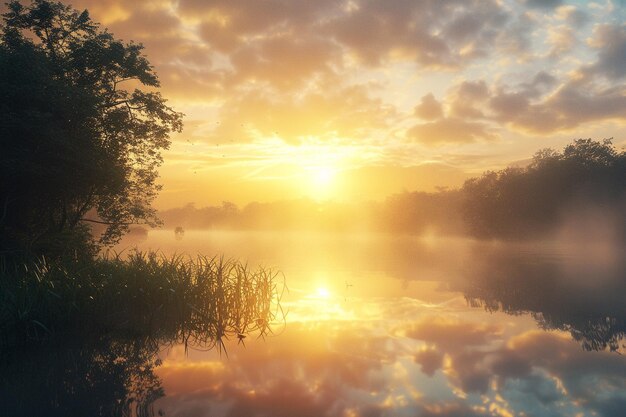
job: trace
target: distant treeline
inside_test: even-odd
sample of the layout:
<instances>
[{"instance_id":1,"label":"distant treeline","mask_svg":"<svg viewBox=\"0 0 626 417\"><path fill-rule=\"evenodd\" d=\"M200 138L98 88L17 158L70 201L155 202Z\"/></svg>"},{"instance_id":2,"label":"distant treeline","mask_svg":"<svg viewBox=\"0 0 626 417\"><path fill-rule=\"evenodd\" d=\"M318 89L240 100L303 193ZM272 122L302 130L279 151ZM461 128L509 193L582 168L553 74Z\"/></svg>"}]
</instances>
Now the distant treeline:
<instances>
[{"instance_id":1,"label":"distant treeline","mask_svg":"<svg viewBox=\"0 0 626 417\"><path fill-rule=\"evenodd\" d=\"M560 152L550 149L537 151L528 167L511 167L498 171L487 171L480 177L468 179L459 189L443 189L437 192L408 192L392 195L383 202L355 203L317 202L305 199L264 203L253 202L241 208L230 202L225 202L220 206L197 208L192 204L161 212L160 216L168 228L179 226L191 229L254 229L271 230L294 229L342 231L368 230L415 234L432 233L461 235L466 234L483 238L508 238L513 239L539 237L553 233L563 226L563 222L582 216L588 221L598 217L610 222L614 232L623 238L626 232L626 152L618 152L609 140L577 139Z\"/></svg>"},{"instance_id":2,"label":"distant treeline","mask_svg":"<svg viewBox=\"0 0 626 417\"><path fill-rule=\"evenodd\" d=\"M183 207L170 209L159 213L165 227L172 229L179 226L185 229L268 230L302 230L348 232L371 231L386 231L416 234L432 231L455 235L464 229L460 214L461 193L457 190L434 193L416 192L393 195L383 202L340 203L336 202L318 202L308 199L286 200L266 203L254 202L241 207L229 202L224 202L219 206L196 207L192 202Z\"/></svg>"},{"instance_id":3,"label":"distant treeline","mask_svg":"<svg viewBox=\"0 0 626 417\"><path fill-rule=\"evenodd\" d=\"M535 154L531 163L526 168L509 168L495 172L486 172L481 177L468 180L462 187L463 199L463 215L470 232L476 236L517 237L533 236L552 232L563 224L564 219L588 219L592 216L599 221L611 221L623 238L626 222L626 152L618 152L609 139L600 142L589 139L578 139L559 152L547 148Z\"/></svg>"}]
</instances>

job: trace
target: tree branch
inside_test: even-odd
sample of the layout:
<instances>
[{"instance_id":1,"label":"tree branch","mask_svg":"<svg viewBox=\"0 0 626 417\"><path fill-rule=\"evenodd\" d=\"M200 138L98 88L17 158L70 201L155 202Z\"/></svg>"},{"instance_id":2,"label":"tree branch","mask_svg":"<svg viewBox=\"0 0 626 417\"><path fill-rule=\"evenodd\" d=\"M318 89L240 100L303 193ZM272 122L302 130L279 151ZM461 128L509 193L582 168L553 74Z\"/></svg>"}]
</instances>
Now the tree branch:
<instances>
[{"instance_id":1,"label":"tree branch","mask_svg":"<svg viewBox=\"0 0 626 417\"><path fill-rule=\"evenodd\" d=\"M129 225L138 224L140 223L128 222L109 222L101 221L93 219L82 218L78 220L88 222L105 225Z\"/></svg>"},{"instance_id":2,"label":"tree branch","mask_svg":"<svg viewBox=\"0 0 626 417\"><path fill-rule=\"evenodd\" d=\"M104 108L109 108L117 106L122 104L126 104L128 105L129 100L122 100L114 102L105 105Z\"/></svg>"}]
</instances>

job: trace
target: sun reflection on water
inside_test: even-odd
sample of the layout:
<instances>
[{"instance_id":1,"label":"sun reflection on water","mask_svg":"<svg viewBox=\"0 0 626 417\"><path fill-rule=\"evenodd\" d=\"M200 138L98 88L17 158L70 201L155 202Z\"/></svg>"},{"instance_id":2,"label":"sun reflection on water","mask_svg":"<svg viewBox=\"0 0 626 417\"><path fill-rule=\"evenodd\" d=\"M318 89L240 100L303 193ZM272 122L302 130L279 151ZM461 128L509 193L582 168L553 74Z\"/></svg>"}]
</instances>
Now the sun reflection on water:
<instances>
[{"instance_id":1,"label":"sun reflection on water","mask_svg":"<svg viewBox=\"0 0 626 417\"><path fill-rule=\"evenodd\" d=\"M305 322L328 321L343 321L356 320L363 317L355 311L355 302L348 303L346 298L338 295L325 286L320 286L311 291L302 293L300 297L294 299L283 303L289 312L289 322Z\"/></svg>"},{"instance_id":2,"label":"sun reflection on water","mask_svg":"<svg viewBox=\"0 0 626 417\"><path fill-rule=\"evenodd\" d=\"M318 298L324 299L328 299L331 297L331 293L330 292L327 288L323 287L318 287L315 294Z\"/></svg>"},{"instance_id":3,"label":"sun reflection on water","mask_svg":"<svg viewBox=\"0 0 626 417\"><path fill-rule=\"evenodd\" d=\"M287 316L268 338L247 338L245 347L234 340L227 342L228 359L217 352L192 352L174 348L157 370L167 394L157 405L168 415L197 415L200 408L215 416L394 416L492 416L603 415L600 411L605 404L619 405L625 389L626 362L624 357L607 351L585 352L571 331L588 329L565 314L574 310L574 319L593 301L587 291L578 301L578 286L559 290L561 258L522 251L524 247L449 241L427 235L418 239L369 241L301 236L285 245L284 236L275 241L260 235L234 235L220 240L240 249L255 242L252 260L264 259L271 252L282 256L271 261L285 271L289 289L280 302ZM613 310L602 308L599 312L623 311L621 299L616 295ZM612 294L622 294L617 287L600 299L611 307ZM456 277L471 276L471 287L460 287ZM616 324L600 322L608 337ZM603 385L601 395L592 387Z\"/></svg>"}]
</instances>

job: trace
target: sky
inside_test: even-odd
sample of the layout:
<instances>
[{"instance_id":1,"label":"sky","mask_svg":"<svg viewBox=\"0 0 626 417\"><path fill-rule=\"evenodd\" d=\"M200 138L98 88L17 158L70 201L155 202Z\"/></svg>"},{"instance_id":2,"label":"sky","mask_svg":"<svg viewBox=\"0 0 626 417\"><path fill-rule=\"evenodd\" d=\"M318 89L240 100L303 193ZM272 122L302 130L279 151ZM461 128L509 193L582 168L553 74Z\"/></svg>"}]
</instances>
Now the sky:
<instances>
[{"instance_id":1,"label":"sky","mask_svg":"<svg viewBox=\"0 0 626 417\"><path fill-rule=\"evenodd\" d=\"M157 208L170 208L193 202L200 206L230 201L239 204L301 198L319 200L380 200L393 193L461 186L464 180L487 170L525 164L537 150L548 147L560 149L575 138L613 138L618 150L626 146L626 11L625 1L495 0L387 0L383 1L279 0L149 0L137 2L114 0L75 0L74 8L88 9L92 18L122 40L141 42L160 79L162 92L172 107L185 114L183 132L174 136L160 171L163 189L156 202Z\"/></svg>"}]
</instances>

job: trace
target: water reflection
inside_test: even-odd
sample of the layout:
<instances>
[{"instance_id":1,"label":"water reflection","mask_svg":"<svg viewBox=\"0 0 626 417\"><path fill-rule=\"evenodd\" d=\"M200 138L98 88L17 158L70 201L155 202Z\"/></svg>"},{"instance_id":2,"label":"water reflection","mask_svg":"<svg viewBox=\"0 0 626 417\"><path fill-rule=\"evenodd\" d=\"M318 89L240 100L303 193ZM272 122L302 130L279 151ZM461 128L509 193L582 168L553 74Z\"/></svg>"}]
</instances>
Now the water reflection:
<instances>
[{"instance_id":1,"label":"water reflection","mask_svg":"<svg viewBox=\"0 0 626 417\"><path fill-rule=\"evenodd\" d=\"M610 351L624 334L617 329L611 332L589 331L587 325L611 318L615 323L625 317L618 295L623 294L624 262L612 256L593 263L562 245L510 245L452 240L444 241L403 238L329 238L310 236L300 242L291 236L273 260L284 266L292 288L287 327L279 337L232 352L226 364L214 354L192 353L188 358L174 348L158 371L168 395L157 402L169 415L230 416L417 416L592 416L618 416L626 406L626 363L623 357ZM259 251L246 246L253 258L276 248L272 237L256 236Z\"/></svg>"},{"instance_id":2,"label":"water reflection","mask_svg":"<svg viewBox=\"0 0 626 417\"><path fill-rule=\"evenodd\" d=\"M232 351L230 359L225 362L214 355L194 352L187 358L179 351L173 350L157 372L162 377L167 395L157 403L168 415L227 416L416 416L453 416L522 415L551 416L594 415L617 416L610 411L624 404L626 364L621 356L607 352L585 352L564 333L538 331L529 320L518 317L508 321L504 315L492 316L486 321L480 310L463 309L462 303L433 306L405 300L379 304L379 319L338 323L333 321L290 323L286 331L278 338Z\"/></svg>"},{"instance_id":3,"label":"water reflection","mask_svg":"<svg viewBox=\"0 0 626 417\"><path fill-rule=\"evenodd\" d=\"M608 350L615 351L625 348L622 341L626 333L626 304L622 298L626 290L626 261L623 257L589 266L589 256L564 259L544 251L527 252L499 247L478 256L462 285L455 286L462 291L471 306L484 307L488 311L503 311L509 314L529 314L536 319L541 328L567 331L587 350Z\"/></svg>"},{"instance_id":4,"label":"water reflection","mask_svg":"<svg viewBox=\"0 0 626 417\"><path fill-rule=\"evenodd\" d=\"M342 416L374 417L379 416L620 416L626 407L626 358L611 350L622 350L626 309L620 297L624 294L626 265L620 257L605 257L594 263L559 246L513 245L436 239L253 235L240 234L202 235L189 232L179 242L170 234L158 241L148 239L147 245L160 247L164 252L219 253L249 259L251 265L281 266L291 291L283 300L288 323L264 340L247 338L245 347L233 340L228 344L228 359L215 351L201 352L174 345L159 353L160 347L138 341L85 343L81 348L62 346L44 353L16 352L2 371L2 401L14 410L21 404L29 404L22 416L51 405L61 411L44 415L147 415L155 412L170 416Z\"/></svg>"},{"instance_id":5,"label":"water reflection","mask_svg":"<svg viewBox=\"0 0 626 417\"><path fill-rule=\"evenodd\" d=\"M141 417L155 415L154 401L164 395L160 380L153 371L161 362L158 356L159 344L152 340L97 338L93 340L80 339L10 351L2 351L0 357L0 416L132 416Z\"/></svg>"}]
</instances>

